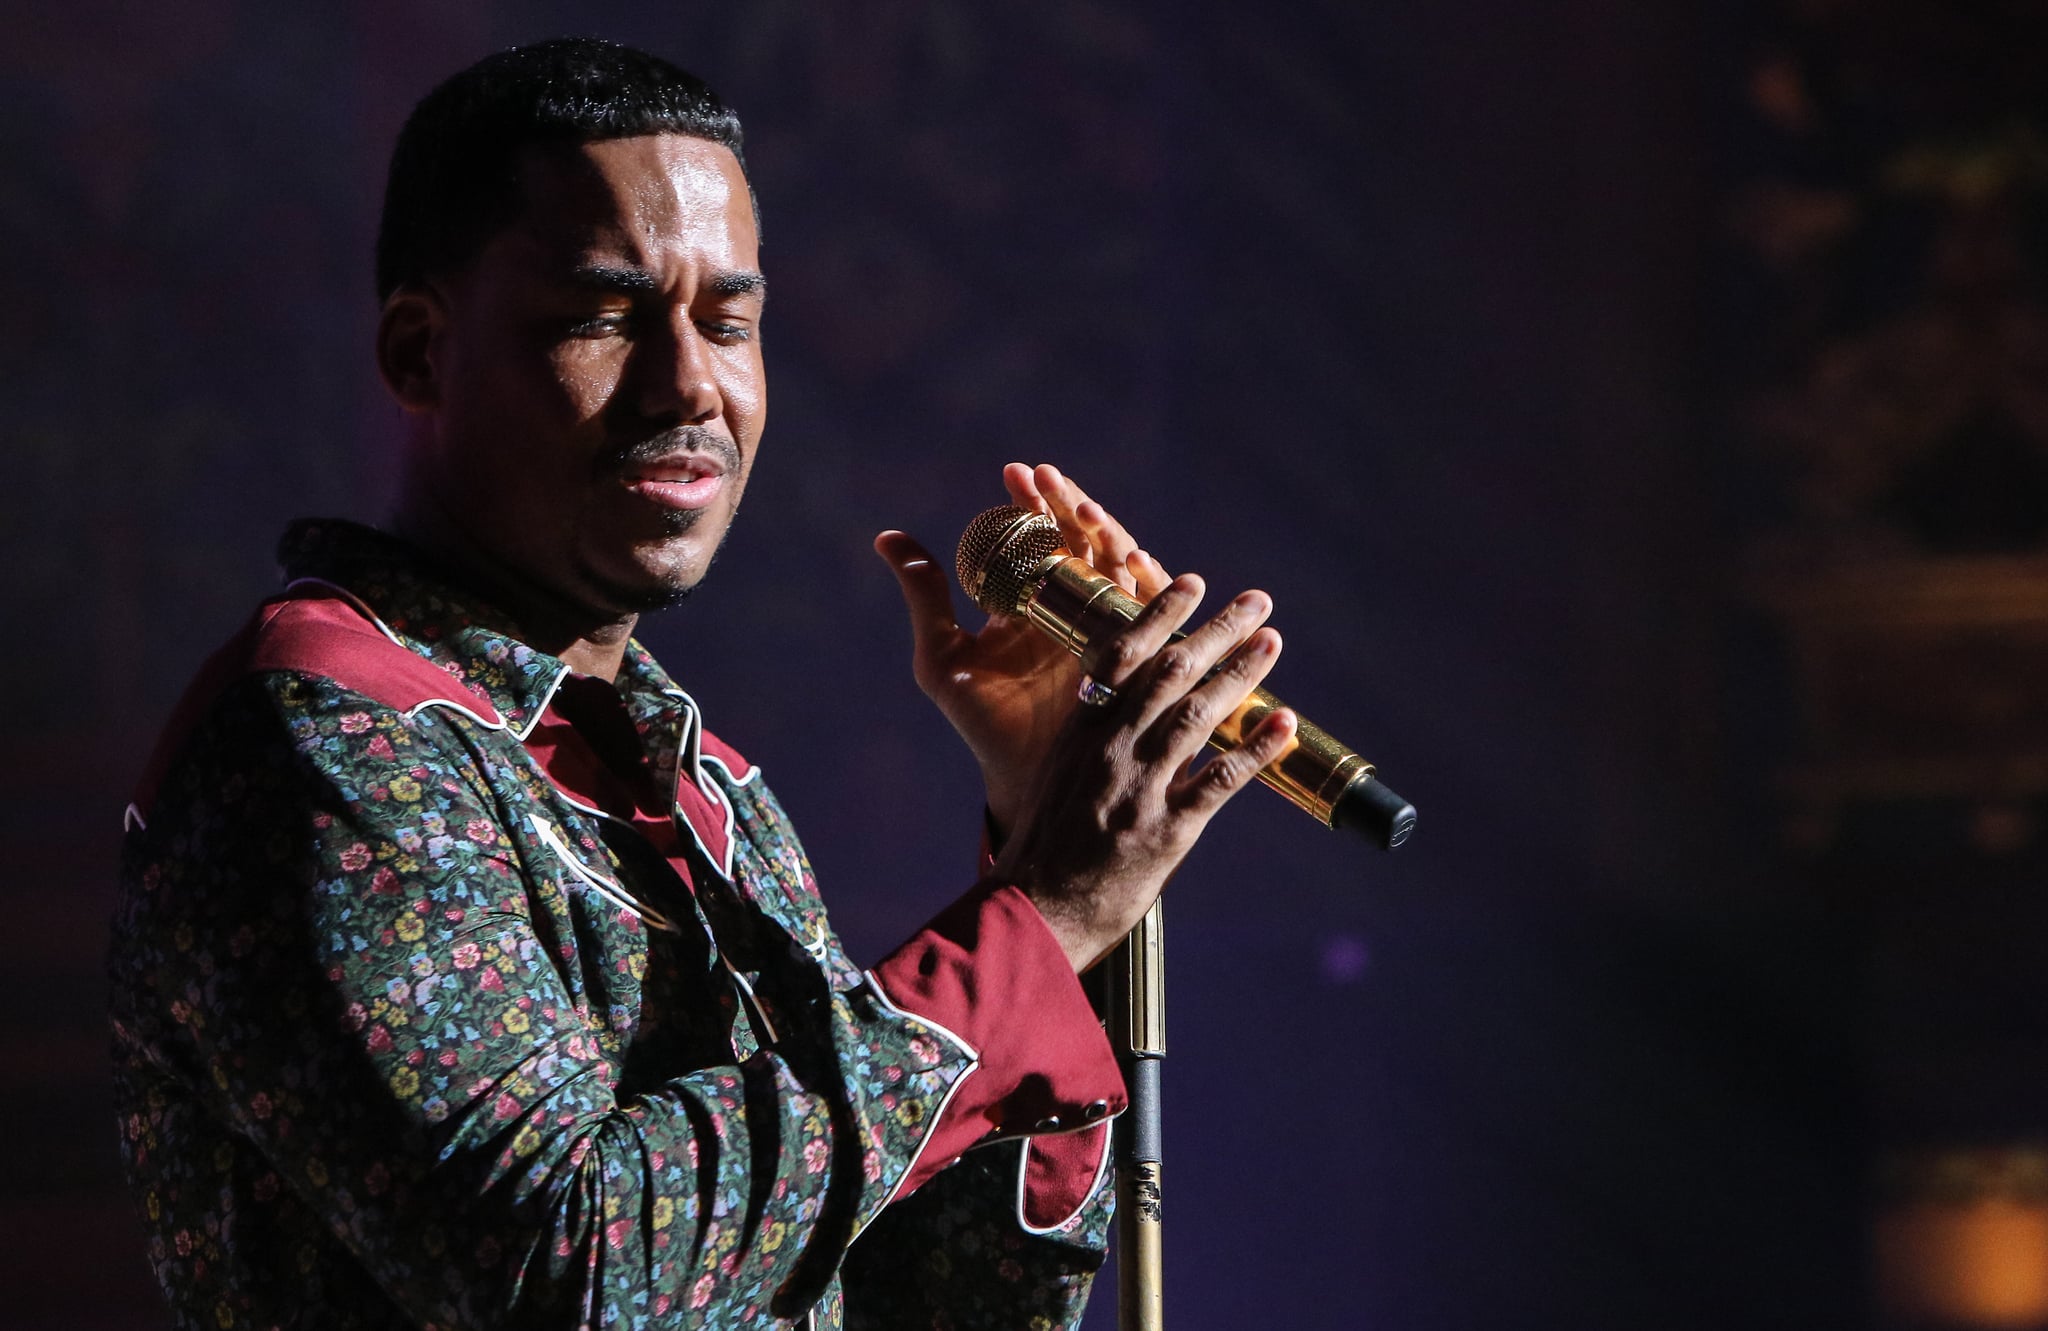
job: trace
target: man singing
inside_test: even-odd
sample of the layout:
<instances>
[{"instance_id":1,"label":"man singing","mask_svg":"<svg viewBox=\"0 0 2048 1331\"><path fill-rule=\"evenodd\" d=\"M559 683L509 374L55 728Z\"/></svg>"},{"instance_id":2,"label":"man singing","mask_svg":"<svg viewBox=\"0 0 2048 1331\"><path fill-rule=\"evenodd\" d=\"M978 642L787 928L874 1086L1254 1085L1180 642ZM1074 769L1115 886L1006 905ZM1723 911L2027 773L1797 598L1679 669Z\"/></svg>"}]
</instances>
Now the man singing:
<instances>
[{"instance_id":1,"label":"man singing","mask_svg":"<svg viewBox=\"0 0 2048 1331\"><path fill-rule=\"evenodd\" d=\"M1108 514L1050 466L1004 470L1010 500L1054 515L1072 548L1149 604L1138 621L1078 664L1019 621L959 628L942 573L908 535L877 538L911 608L917 678L970 745L985 775L992 856L973 889L870 972L844 956L793 830L756 769L706 729L696 704L630 636L639 614L676 602L706 574L757 461L767 407L760 332L766 289L738 122L703 83L657 58L600 42L568 39L500 53L455 76L417 106L394 150L379 239L377 366L406 419L401 499L386 531L335 521L296 523L282 541L287 585L203 670L172 721L129 812L111 974L121 1135L159 1279L183 1327L823 1326L1025 1328L1075 1324L1106 1241L1108 1121L1125 1103L1119 1072L1078 978L1144 913L1217 808L1284 748L1295 722L1277 712L1237 751L1191 770L1205 735L1269 669L1279 649L1263 594L1246 593L1177 642L1202 593L1198 578L1169 578Z\"/></svg>"}]
</instances>

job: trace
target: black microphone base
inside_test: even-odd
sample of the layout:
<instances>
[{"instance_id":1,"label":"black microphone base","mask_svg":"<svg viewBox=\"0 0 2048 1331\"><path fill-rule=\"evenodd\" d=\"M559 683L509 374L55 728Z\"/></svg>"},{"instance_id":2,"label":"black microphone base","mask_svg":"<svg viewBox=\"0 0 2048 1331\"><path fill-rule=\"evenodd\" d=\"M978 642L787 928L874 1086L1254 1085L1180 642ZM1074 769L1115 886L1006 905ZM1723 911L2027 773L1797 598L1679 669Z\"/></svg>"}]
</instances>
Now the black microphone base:
<instances>
[{"instance_id":1,"label":"black microphone base","mask_svg":"<svg viewBox=\"0 0 2048 1331\"><path fill-rule=\"evenodd\" d=\"M1368 775L1352 782L1334 804L1331 815L1332 825L1341 830L1353 830L1362 834L1384 849L1391 850L1401 845L1413 830L1417 815L1413 806L1374 776Z\"/></svg>"}]
</instances>

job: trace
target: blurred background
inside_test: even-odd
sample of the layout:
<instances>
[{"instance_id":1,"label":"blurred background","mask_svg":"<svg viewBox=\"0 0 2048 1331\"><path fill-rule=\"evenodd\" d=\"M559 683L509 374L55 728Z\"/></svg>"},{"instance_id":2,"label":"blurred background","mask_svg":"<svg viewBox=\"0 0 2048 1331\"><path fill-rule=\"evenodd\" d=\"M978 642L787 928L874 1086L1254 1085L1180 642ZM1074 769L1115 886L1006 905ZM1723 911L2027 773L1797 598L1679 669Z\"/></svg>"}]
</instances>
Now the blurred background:
<instances>
[{"instance_id":1,"label":"blurred background","mask_svg":"<svg viewBox=\"0 0 2048 1331\"><path fill-rule=\"evenodd\" d=\"M972 879L978 799L970 762L910 683L898 595L868 540L900 525L945 552L1013 459L1061 462L1172 567L1273 591L1289 644L1277 690L1369 756L1422 813L1414 841L1392 856L1359 852L1260 791L1228 809L1170 891L1166 1310L1179 1328L1931 1328L2048 1326L2048 841L2048 303L2048 6L2023 0L1572 0L938 3L76 2L5 7L0 58L0 542L10 707L0 838L11 1013L0 1030L0 1321L13 1328L164 1326L118 1169L106 1071L102 963L120 810L155 732L192 669L275 584L274 538L298 514L379 518L388 500L396 418L372 372L370 248L388 145L414 100L485 51L565 31L641 43L708 77L742 113L765 222L773 415L751 501L711 582L642 635L792 807L855 956L874 960Z\"/></svg>"}]
</instances>

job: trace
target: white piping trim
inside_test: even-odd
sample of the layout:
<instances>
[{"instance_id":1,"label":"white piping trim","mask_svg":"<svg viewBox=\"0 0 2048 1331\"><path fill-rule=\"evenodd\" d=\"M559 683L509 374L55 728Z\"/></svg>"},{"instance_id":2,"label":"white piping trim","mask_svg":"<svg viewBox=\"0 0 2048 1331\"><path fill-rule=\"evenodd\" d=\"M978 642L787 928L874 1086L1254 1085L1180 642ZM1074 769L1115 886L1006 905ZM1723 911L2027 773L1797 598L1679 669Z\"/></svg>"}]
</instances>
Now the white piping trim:
<instances>
[{"instance_id":1,"label":"white piping trim","mask_svg":"<svg viewBox=\"0 0 2048 1331\"><path fill-rule=\"evenodd\" d=\"M532 710L523 730L516 729L511 732L524 744L532 732L538 725L554 696L570 672L566 664L556 675L542 695L538 703Z\"/></svg>"},{"instance_id":2,"label":"white piping trim","mask_svg":"<svg viewBox=\"0 0 2048 1331\"><path fill-rule=\"evenodd\" d=\"M871 970L862 973L874 988L884 1008L894 1015L916 1021L940 1033L957 1045L970 1058L978 1062L982 1059L979 1051L961 1036L934 1019L904 1009L892 1000L876 974Z\"/></svg>"},{"instance_id":3,"label":"white piping trim","mask_svg":"<svg viewBox=\"0 0 2048 1331\"><path fill-rule=\"evenodd\" d=\"M725 852L720 869L722 876L729 882L733 881L733 863L737 851L736 822L736 810L730 799L714 783L693 781L693 785L712 803L722 811ZM685 827L707 862L711 859L708 848L689 819L677 816L673 791L671 815ZM683 780L681 763L679 761L677 775L678 785ZM718 765L730 775L730 769L720 761ZM717 762L716 757L702 760L702 762Z\"/></svg>"},{"instance_id":4,"label":"white piping trim","mask_svg":"<svg viewBox=\"0 0 2048 1331\"><path fill-rule=\"evenodd\" d=\"M720 869L723 877L732 882L734 858L737 850L735 807L718 783L710 779L705 767L715 762L731 783L742 788L759 777L759 765L751 766L744 776L736 775L729 765L715 755L707 756L702 753L702 709L686 691L672 685L661 692L683 703L686 715L675 780L680 784L687 768L693 786L710 802L722 809L726 849ZM681 819L706 860L711 860L709 850L688 819Z\"/></svg>"},{"instance_id":5,"label":"white piping trim","mask_svg":"<svg viewBox=\"0 0 2048 1331\"><path fill-rule=\"evenodd\" d=\"M347 588L323 578L309 576L295 579L287 584L285 590L289 592L303 586L314 586L323 587L337 594L373 624L381 634L396 645L411 650L375 613L367 604Z\"/></svg>"},{"instance_id":6,"label":"white piping trim","mask_svg":"<svg viewBox=\"0 0 2048 1331\"><path fill-rule=\"evenodd\" d=\"M123 832L142 830L146 831L147 825L146 820L137 804L131 802L124 809L122 821Z\"/></svg>"},{"instance_id":7,"label":"white piping trim","mask_svg":"<svg viewBox=\"0 0 2048 1331\"><path fill-rule=\"evenodd\" d=\"M415 720L421 712L432 707L442 707L461 713L485 728L500 731L510 731L509 725L501 719L495 720L484 717L470 707L456 700L444 698L430 698L414 705L401 714L408 721Z\"/></svg>"},{"instance_id":8,"label":"white piping trim","mask_svg":"<svg viewBox=\"0 0 2048 1331\"><path fill-rule=\"evenodd\" d=\"M727 763L716 755L702 757L701 764L715 764L723 770L734 784L743 787L753 783L760 777L762 769L756 764L750 764L744 775L735 774Z\"/></svg>"},{"instance_id":9,"label":"white piping trim","mask_svg":"<svg viewBox=\"0 0 2048 1331\"><path fill-rule=\"evenodd\" d=\"M1016 1199L1016 1212L1018 1223L1028 1234L1041 1235L1053 1233L1071 1223L1097 1194L1110 1167L1114 1134L1110 1127L1111 1120L1106 1118L1087 1126L1102 1128L1103 1146L1095 1173L1079 1204L1064 1217L1051 1225L1042 1227L1031 1224L1025 1214L1026 1192L1032 1137L1024 1137L1018 1172Z\"/></svg>"},{"instance_id":10,"label":"white piping trim","mask_svg":"<svg viewBox=\"0 0 2048 1331\"><path fill-rule=\"evenodd\" d=\"M538 813L530 811L528 815L538 836L564 863L572 874L600 896L641 919L652 927L679 934L680 928L659 912L634 898L622 885L591 870L573 853L548 820Z\"/></svg>"},{"instance_id":11,"label":"white piping trim","mask_svg":"<svg viewBox=\"0 0 2048 1331\"><path fill-rule=\"evenodd\" d=\"M896 1016L913 1020L941 1034L958 1046L973 1062L950 1086L927 1120L928 1126L923 1138L906 1162L903 1172L878 1209L885 1208L898 1197L935 1134L937 1126L960 1089L981 1066L981 1057L978 1051L958 1034L936 1021L905 1010L894 1003L874 972L867 970L864 974L883 1008Z\"/></svg>"},{"instance_id":12,"label":"white piping trim","mask_svg":"<svg viewBox=\"0 0 2048 1331\"><path fill-rule=\"evenodd\" d=\"M779 1034L745 975L736 968L722 950L717 953L721 962L737 984L744 996L751 1015L759 1021L767 1037L766 1043L771 1046L779 1043Z\"/></svg>"}]
</instances>

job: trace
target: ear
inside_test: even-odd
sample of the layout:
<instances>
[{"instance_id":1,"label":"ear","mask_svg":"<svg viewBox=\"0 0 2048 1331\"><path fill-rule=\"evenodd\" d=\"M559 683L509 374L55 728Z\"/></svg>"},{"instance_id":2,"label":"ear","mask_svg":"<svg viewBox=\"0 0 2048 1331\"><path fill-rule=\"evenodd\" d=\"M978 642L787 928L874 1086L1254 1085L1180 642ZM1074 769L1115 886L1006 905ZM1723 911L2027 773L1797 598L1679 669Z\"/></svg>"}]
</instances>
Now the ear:
<instances>
[{"instance_id":1,"label":"ear","mask_svg":"<svg viewBox=\"0 0 2048 1331\"><path fill-rule=\"evenodd\" d=\"M447 311L439 293L420 283L401 287L385 300L376 332L376 358L381 377L394 398L408 412L428 411L439 405L440 397L434 352L439 333L445 325Z\"/></svg>"}]
</instances>

